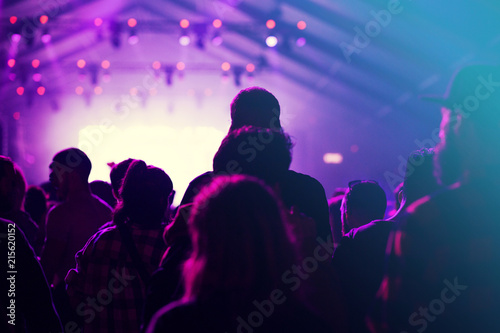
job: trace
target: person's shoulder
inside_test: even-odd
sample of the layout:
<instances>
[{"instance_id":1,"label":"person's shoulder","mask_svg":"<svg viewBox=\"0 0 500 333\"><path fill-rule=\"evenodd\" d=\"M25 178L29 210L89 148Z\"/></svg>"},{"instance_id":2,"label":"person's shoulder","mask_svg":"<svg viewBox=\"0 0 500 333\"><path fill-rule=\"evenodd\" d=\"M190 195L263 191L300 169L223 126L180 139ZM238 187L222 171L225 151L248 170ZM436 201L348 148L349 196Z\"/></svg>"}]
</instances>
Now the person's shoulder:
<instances>
[{"instance_id":1,"label":"person's shoulder","mask_svg":"<svg viewBox=\"0 0 500 333\"><path fill-rule=\"evenodd\" d=\"M94 194L91 194L92 198L92 199L97 206L104 211L111 213L113 209L103 200Z\"/></svg>"},{"instance_id":2,"label":"person's shoulder","mask_svg":"<svg viewBox=\"0 0 500 333\"><path fill-rule=\"evenodd\" d=\"M291 170L288 170L286 174L286 181L294 184L301 187L316 190L320 190L324 192L324 188L323 186L318 180L311 176Z\"/></svg>"},{"instance_id":3,"label":"person's shoulder","mask_svg":"<svg viewBox=\"0 0 500 333\"><path fill-rule=\"evenodd\" d=\"M155 313L151 321L151 323L147 331L150 333L167 331L173 329L176 333L175 329L179 329L183 327L193 320L196 320L195 315L197 311L197 307L196 302L192 301L179 300L171 303L165 306Z\"/></svg>"}]
</instances>

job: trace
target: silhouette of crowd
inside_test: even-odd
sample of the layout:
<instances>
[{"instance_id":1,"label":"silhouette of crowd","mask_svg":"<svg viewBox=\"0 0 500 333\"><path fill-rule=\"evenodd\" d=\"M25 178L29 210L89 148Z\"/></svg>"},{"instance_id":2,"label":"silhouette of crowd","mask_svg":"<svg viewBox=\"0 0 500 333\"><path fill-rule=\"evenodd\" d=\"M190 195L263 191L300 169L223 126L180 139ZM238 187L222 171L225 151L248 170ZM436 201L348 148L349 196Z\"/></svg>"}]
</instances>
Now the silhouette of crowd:
<instances>
[{"instance_id":1,"label":"silhouette of crowd","mask_svg":"<svg viewBox=\"0 0 500 333\"><path fill-rule=\"evenodd\" d=\"M500 245L500 67L475 65L463 68L452 79L445 96L426 98L441 105L440 141L436 147L423 148L409 154L404 180L395 190L396 209L387 214L388 200L382 187L373 179L352 180L327 200L323 186L313 177L290 170L294 142L280 124L280 104L273 94L258 86L241 90L230 105L231 126L213 159L213 168L191 180L179 207L171 207L175 187L167 171L133 158L110 164L110 180L88 182L93 163L81 149L70 148L54 153L48 183L28 186L21 168L7 156L0 156L0 246L5 258L0 262L2 294L0 301L6 315L0 323L0 332L240 332L500 332Z\"/></svg>"}]
</instances>

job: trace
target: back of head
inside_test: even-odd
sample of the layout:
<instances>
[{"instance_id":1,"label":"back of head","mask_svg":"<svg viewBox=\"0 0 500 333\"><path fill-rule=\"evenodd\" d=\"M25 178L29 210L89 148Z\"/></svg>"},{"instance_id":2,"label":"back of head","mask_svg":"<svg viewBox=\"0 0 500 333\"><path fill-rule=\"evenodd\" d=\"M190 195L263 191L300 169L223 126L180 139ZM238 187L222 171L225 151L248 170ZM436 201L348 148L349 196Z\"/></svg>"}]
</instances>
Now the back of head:
<instances>
[{"instance_id":1,"label":"back of head","mask_svg":"<svg viewBox=\"0 0 500 333\"><path fill-rule=\"evenodd\" d=\"M118 204L114 214L114 222L117 224L125 222L127 220L145 227L158 227L161 223L168 203L168 199L173 189L173 185L171 179L162 169L152 166L147 166L145 162L141 160L134 160L130 165L126 173L120 192L121 200Z\"/></svg>"},{"instance_id":2,"label":"back of head","mask_svg":"<svg viewBox=\"0 0 500 333\"><path fill-rule=\"evenodd\" d=\"M236 95L231 104L231 119L232 121L230 131L246 126L253 126L266 128L270 128L276 130L280 130L281 126L279 118L280 114L280 106L278 101L275 96L264 88L256 87L252 87L242 90Z\"/></svg>"},{"instance_id":3,"label":"back of head","mask_svg":"<svg viewBox=\"0 0 500 333\"><path fill-rule=\"evenodd\" d=\"M361 226L374 220L383 219L387 205L387 199L384 191L375 181L356 181L355 183L351 182L343 200L343 214L347 213L348 219L351 217L356 219L362 225L350 226L350 228ZM344 233L348 232L345 221L343 220Z\"/></svg>"},{"instance_id":4,"label":"back of head","mask_svg":"<svg viewBox=\"0 0 500 333\"><path fill-rule=\"evenodd\" d=\"M27 183L23 173L21 169L18 165L14 163L14 167L15 175L14 173L15 191L14 189L15 200L14 209L17 211L22 210L24 205L24 201L26 193L27 187Z\"/></svg>"},{"instance_id":5,"label":"back of head","mask_svg":"<svg viewBox=\"0 0 500 333\"><path fill-rule=\"evenodd\" d=\"M229 133L224 139L214 157L213 164L213 170L217 175L230 174L245 174L257 177L265 181L267 184L272 186L281 179L288 169L291 163L291 154L292 144L289 136L285 133L265 128L249 127L244 127Z\"/></svg>"},{"instance_id":6,"label":"back of head","mask_svg":"<svg viewBox=\"0 0 500 333\"><path fill-rule=\"evenodd\" d=\"M118 199L119 199L119 191L128 168L132 162L134 160L130 158L125 160L124 160L117 164L114 164L110 172L110 179L113 192L114 196Z\"/></svg>"},{"instance_id":7,"label":"back of head","mask_svg":"<svg viewBox=\"0 0 500 333\"><path fill-rule=\"evenodd\" d=\"M280 283L282 274L294 261L292 248L285 232L283 211L274 194L263 182L255 178L241 175L217 177L211 184L205 187L195 199L189 224L193 242L193 254L186 264L185 270L187 297L207 298L218 294L227 296L234 292L236 298L259 297L257 294L270 291Z\"/></svg>"},{"instance_id":8,"label":"back of head","mask_svg":"<svg viewBox=\"0 0 500 333\"><path fill-rule=\"evenodd\" d=\"M408 158L404 182L403 185L403 192L406 200L406 204L410 204L419 199L436 191L439 187L436 179L434 176L434 150L432 149L423 148L419 150L413 151Z\"/></svg>"},{"instance_id":9,"label":"back of head","mask_svg":"<svg viewBox=\"0 0 500 333\"><path fill-rule=\"evenodd\" d=\"M43 223L43 217L47 211L47 201L46 194L42 188L37 186L32 185L27 188L24 206L25 211L29 213L33 220L40 226L41 223Z\"/></svg>"},{"instance_id":10,"label":"back of head","mask_svg":"<svg viewBox=\"0 0 500 333\"><path fill-rule=\"evenodd\" d=\"M16 192L16 174L14 162L8 157L2 156L0 154L0 212L8 212L14 209L16 202L16 195L12 195Z\"/></svg>"},{"instance_id":11,"label":"back of head","mask_svg":"<svg viewBox=\"0 0 500 333\"><path fill-rule=\"evenodd\" d=\"M90 174L92 167L91 161L88 157L84 152L77 148L68 148L57 153L53 158L53 162L51 166L54 171L59 179L62 174L67 173L74 174L78 176L77 178L83 182L88 182L88 178Z\"/></svg>"}]
</instances>

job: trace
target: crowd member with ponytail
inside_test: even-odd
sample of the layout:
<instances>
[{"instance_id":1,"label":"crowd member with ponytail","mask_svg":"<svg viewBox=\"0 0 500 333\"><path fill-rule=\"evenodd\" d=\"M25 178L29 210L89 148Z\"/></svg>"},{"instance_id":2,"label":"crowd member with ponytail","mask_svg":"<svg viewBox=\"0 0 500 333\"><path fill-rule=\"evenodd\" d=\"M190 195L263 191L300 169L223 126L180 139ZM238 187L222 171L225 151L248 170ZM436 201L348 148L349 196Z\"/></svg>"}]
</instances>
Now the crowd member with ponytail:
<instances>
[{"instance_id":1,"label":"crowd member with ponytail","mask_svg":"<svg viewBox=\"0 0 500 333\"><path fill-rule=\"evenodd\" d=\"M170 177L162 170L153 166L147 166L144 161L134 160L129 166L120 190L121 198L116 207L113 218L114 225L99 231L89 239L85 247L76 254L76 268L70 270L66 278L67 290L75 310L83 322L84 332L138 332L143 304L145 289L149 276L158 266L165 248L162 236L163 232L163 220L173 188Z\"/></svg>"}]
</instances>

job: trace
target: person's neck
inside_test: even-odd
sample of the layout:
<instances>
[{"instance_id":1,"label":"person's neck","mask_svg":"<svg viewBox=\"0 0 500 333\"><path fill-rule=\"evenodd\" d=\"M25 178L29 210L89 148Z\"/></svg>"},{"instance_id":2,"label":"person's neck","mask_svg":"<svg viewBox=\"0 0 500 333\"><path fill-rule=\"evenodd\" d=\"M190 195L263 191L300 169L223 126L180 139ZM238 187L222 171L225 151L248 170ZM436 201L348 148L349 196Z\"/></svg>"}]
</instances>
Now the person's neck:
<instances>
[{"instance_id":1,"label":"person's neck","mask_svg":"<svg viewBox=\"0 0 500 333\"><path fill-rule=\"evenodd\" d=\"M91 193L90 188L88 184L79 184L72 186L72 187L68 192L66 199L67 200L71 200L75 198L79 198L83 196L89 196Z\"/></svg>"}]
</instances>

